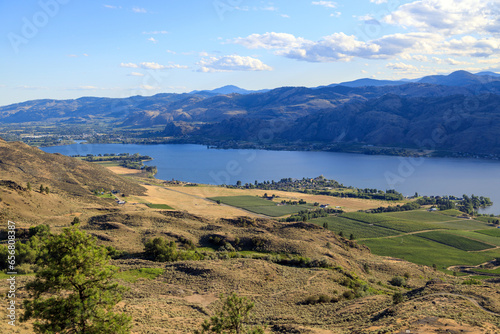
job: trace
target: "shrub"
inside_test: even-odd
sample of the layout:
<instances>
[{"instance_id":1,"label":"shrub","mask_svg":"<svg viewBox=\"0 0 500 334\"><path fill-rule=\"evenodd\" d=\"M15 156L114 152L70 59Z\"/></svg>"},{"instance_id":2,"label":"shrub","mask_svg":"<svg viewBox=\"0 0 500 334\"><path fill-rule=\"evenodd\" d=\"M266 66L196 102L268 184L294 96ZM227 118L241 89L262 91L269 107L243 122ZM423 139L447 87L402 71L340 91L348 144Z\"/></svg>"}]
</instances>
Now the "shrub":
<instances>
[{"instance_id":1,"label":"shrub","mask_svg":"<svg viewBox=\"0 0 500 334\"><path fill-rule=\"evenodd\" d=\"M177 248L175 242L171 241L170 242L160 237L148 240L145 245L145 252L146 256L154 261L162 262L171 261L175 261L178 259Z\"/></svg>"},{"instance_id":2,"label":"shrub","mask_svg":"<svg viewBox=\"0 0 500 334\"><path fill-rule=\"evenodd\" d=\"M482 283L481 281L473 278L470 278L470 279L463 281L462 284L467 285L481 285Z\"/></svg>"},{"instance_id":3,"label":"shrub","mask_svg":"<svg viewBox=\"0 0 500 334\"><path fill-rule=\"evenodd\" d=\"M217 315L211 317L210 320L205 320L200 331L195 330L194 334L215 333L213 334L232 333L263 334L264 332L263 328L257 327L248 328L247 324L250 312L254 306L254 304L244 297L239 297L234 293L225 299L221 295L221 299L224 299L222 307L216 314Z\"/></svg>"},{"instance_id":4,"label":"shrub","mask_svg":"<svg viewBox=\"0 0 500 334\"><path fill-rule=\"evenodd\" d=\"M394 286L401 287L406 285L406 279L404 277L398 276L394 276L389 282L390 284Z\"/></svg>"},{"instance_id":5,"label":"shrub","mask_svg":"<svg viewBox=\"0 0 500 334\"><path fill-rule=\"evenodd\" d=\"M398 304L404 301L404 295L402 293L398 292L397 292L393 294L393 302L394 304Z\"/></svg>"}]
</instances>

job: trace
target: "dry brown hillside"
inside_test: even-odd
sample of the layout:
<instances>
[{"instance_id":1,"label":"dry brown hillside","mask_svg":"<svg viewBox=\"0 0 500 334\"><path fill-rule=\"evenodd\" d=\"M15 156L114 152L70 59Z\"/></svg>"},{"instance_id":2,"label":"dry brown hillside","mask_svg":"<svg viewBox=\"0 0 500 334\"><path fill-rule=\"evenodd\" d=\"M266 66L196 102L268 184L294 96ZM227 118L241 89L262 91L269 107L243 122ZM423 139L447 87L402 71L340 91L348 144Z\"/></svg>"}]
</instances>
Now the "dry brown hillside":
<instances>
[{"instance_id":1,"label":"dry brown hillside","mask_svg":"<svg viewBox=\"0 0 500 334\"><path fill-rule=\"evenodd\" d=\"M175 196L188 196L189 192L178 192L184 185L170 186L161 182L116 175L101 167L59 155L47 154L23 144L0 142L0 230L5 230L5 219L15 219L21 229L42 223L49 224L55 233L68 226L75 216L82 221L80 228L96 237L102 245L115 247L120 253L111 261L121 269L116 280L129 288L117 308L133 317L133 333L192 333L202 321L214 313L220 304L220 294L235 292L256 302L251 323L267 326L266 333L301 333L316 334L341 333L500 333L500 290L497 283L484 282L476 286L463 284L464 278L450 276L430 268L395 259L373 255L367 248L315 225L304 223L286 223L255 216L235 216L235 209L224 217L223 206L203 216L203 209L214 205L197 194L192 197L192 213L186 198L183 209L176 207ZM152 261L144 255L144 242L157 236L175 242L181 252L198 252L205 255L203 260L186 260L164 263ZM92 189L102 187L128 193L126 205L118 205L114 200L93 196ZM171 205L175 210L152 209L141 203L162 199L161 193L171 194L165 204ZM33 277L22 274L19 278L19 302L26 297L22 285ZM390 282L395 276L406 277L406 286L396 286ZM28 322L17 327L15 333L33 333ZM50 194L40 194L36 186L43 183L51 188ZM393 304L394 293L402 293L402 303ZM154 275L144 274L156 268L161 269ZM5 319L5 308L0 308L0 317ZM6 285L0 285L0 294L6 292ZM27 181L32 184L33 191L26 189Z\"/></svg>"},{"instance_id":2,"label":"dry brown hillside","mask_svg":"<svg viewBox=\"0 0 500 334\"><path fill-rule=\"evenodd\" d=\"M76 196L84 196L90 194L93 190L102 188L110 190L116 189L130 194L141 195L146 189L132 182L128 182L120 176L113 173L98 165L86 163L75 159L58 154L49 154L20 142L12 142L8 143L0 138L0 179L13 181L25 188L29 181L34 189L41 184L51 187L56 192L64 192L69 195Z\"/></svg>"}]
</instances>

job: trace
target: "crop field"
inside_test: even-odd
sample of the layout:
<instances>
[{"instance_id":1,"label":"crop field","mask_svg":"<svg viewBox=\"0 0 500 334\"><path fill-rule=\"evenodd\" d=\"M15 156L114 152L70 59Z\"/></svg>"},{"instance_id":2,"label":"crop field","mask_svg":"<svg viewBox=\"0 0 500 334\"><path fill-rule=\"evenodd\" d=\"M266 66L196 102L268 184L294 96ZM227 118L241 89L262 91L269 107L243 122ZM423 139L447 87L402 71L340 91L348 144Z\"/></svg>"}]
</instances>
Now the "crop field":
<instances>
[{"instance_id":1,"label":"crop field","mask_svg":"<svg viewBox=\"0 0 500 334\"><path fill-rule=\"evenodd\" d=\"M441 215L440 213L432 212L417 210L411 211L395 212L387 213L383 213L378 215L386 216L399 219L410 220L416 222L441 222L445 221L456 220L457 218Z\"/></svg>"},{"instance_id":2,"label":"crop field","mask_svg":"<svg viewBox=\"0 0 500 334\"><path fill-rule=\"evenodd\" d=\"M491 236L495 237L500 238L500 229L498 228L494 228L496 229L488 229L475 231L475 232Z\"/></svg>"},{"instance_id":3,"label":"crop field","mask_svg":"<svg viewBox=\"0 0 500 334\"><path fill-rule=\"evenodd\" d=\"M460 216L464 213L456 209L449 209L447 210L439 211L439 214L449 216Z\"/></svg>"},{"instance_id":4,"label":"crop field","mask_svg":"<svg viewBox=\"0 0 500 334\"><path fill-rule=\"evenodd\" d=\"M218 200L222 203L233 206L238 207L242 207L242 208L246 207L259 206L274 206L277 204L271 200L267 200L260 197L246 195L248 196L224 196L208 198L211 200L218 201Z\"/></svg>"},{"instance_id":5,"label":"crop field","mask_svg":"<svg viewBox=\"0 0 500 334\"><path fill-rule=\"evenodd\" d=\"M476 231L456 230L447 230L446 233L463 236L464 237L480 241L482 242L500 247L500 237L497 237L486 234L480 233L480 231ZM488 231L490 230L485 230Z\"/></svg>"},{"instance_id":6,"label":"crop field","mask_svg":"<svg viewBox=\"0 0 500 334\"><path fill-rule=\"evenodd\" d=\"M488 226L486 224L478 221L466 219L462 219L458 220L449 222L440 222L434 223L438 228L443 229L467 230L475 230L484 229Z\"/></svg>"},{"instance_id":7,"label":"crop field","mask_svg":"<svg viewBox=\"0 0 500 334\"><path fill-rule=\"evenodd\" d=\"M476 265L491 260L500 255L500 251L497 249L481 252L473 252L471 253L424 238L414 235L405 235L392 238L381 238L367 239L359 242L369 247L373 253L384 256L389 256L404 259L419 264L431 266L434 264L440 269L445 269L450 266L455 265Z\"/></svg>"},{"instance_id":8,"label":"crop field","mask_svg":"<svg viewBox=\"0 0 500 334\"><path fill-rule=\"evenodd\" d=\"M465 251L476 251L488 249L494 247L494 246L475 240L452 234L446 232L436 231L428 232L417 234L415 235L417 236L431 240Z\"/></svg>"},{"instance_id":9,"label":"crop field","mask_svg":"<svg viewBox=\"0 0 500 334\"><path fill-rule=\"evenodd\" d=\"M500 277L500 268L495 268L497 269L475 269L472 271L483 273L491 274L495 275L499 275Z\"/></svg>"},{"instance_id":10,"label":"crop field","mask_svg":"<svg viewBox=\"0 0 500 334\"><path fill-rule=\"evenodd\" d=\"M389 236L401 234L399 232L381 227L360 222L345 218L334 216L327 217L317 218L309 221L322 227L324 223L328 223L328 229L333 231L338 234L343 231L344 236L349 237L352 233L356 239L363 238L373 238Z\"/></svg>"},{"instance_id":11,"label":"crop field","mask_svg":"<svg viewBox=\"0 0 500 334\"><path fill-rule=\"evenodd\" d=\"M414 232L426 230L438 229L441 228L435 225L427 223L399 219L381 214L373 214L357 212L353 212L351 213L346 213L341 215L341 217L344 217L362 222L369 224L373 224L378 226L395 230L403 232Z\"/></svg>"},{"instance_id":12,"label":"crop field","mask_svg":"<svg viewBox=\"0 0 500 334\"><path fill-rule=\"evenodd\" d=\"M312 209L313 205L277 205L278 203L255 196L223 196L208 198L213 201L219 201L224 204L244 209L248 211L273 217L278 217L290 214L296 213L302 210Z\"/></svg>"},{"instance_id":13,"label":"crop field","mask_svg":"<svg viewBox=\"0 0 500 334\"><path fill-rule=\"evenodd\" d=\"M486 223L491 222L495 220L497 220L500 218L496 217L483 216L479 216L474 218L477 220L479 220Z\"/></svg>"}]
</instances>

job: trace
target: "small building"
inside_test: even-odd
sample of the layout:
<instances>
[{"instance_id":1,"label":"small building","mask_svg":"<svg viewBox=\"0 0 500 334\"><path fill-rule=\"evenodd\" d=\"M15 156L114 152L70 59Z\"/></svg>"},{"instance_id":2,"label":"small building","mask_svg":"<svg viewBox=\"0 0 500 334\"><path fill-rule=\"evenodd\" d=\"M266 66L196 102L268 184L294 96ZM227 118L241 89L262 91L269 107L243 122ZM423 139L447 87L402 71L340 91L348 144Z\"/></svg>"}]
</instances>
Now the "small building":
<instances>
[{"instance_id":1,"label":"small building","mask_svg":"<svg viewBox=\"0 0 500 334\"><path fill-rule=\"evenodd\" d=\"M117 200L117 203L122 205L126 203L127 202L119 200L118 202Z\"/></svg>"}]
</instances>

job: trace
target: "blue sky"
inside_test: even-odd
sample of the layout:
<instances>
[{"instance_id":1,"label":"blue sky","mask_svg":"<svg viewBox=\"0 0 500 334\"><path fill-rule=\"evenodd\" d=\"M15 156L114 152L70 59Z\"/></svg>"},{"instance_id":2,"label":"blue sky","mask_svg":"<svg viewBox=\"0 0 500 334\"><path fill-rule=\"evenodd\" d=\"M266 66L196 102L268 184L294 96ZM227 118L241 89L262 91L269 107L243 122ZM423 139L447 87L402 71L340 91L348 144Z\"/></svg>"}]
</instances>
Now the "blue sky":
<instances>
[{"instance_id":1,"label":"blue sky","mask_svg":"<svg viewBox=\"0 0 500 334\"><path fill-rule=\"evenodd\" d=\"M497 70L500 59L500 1L468 0L386 0L316 1L296 0L268 1L236 0L38 0L0 1L0 105L42 98L66 99L87 96L121 97L169 92L181 93L233 84L246 89L259 89L283 86L316 86L368 77L379 79L413 78L431 74L443 74L462 69L472 71Z\"/></svg>"}]
</instances>

